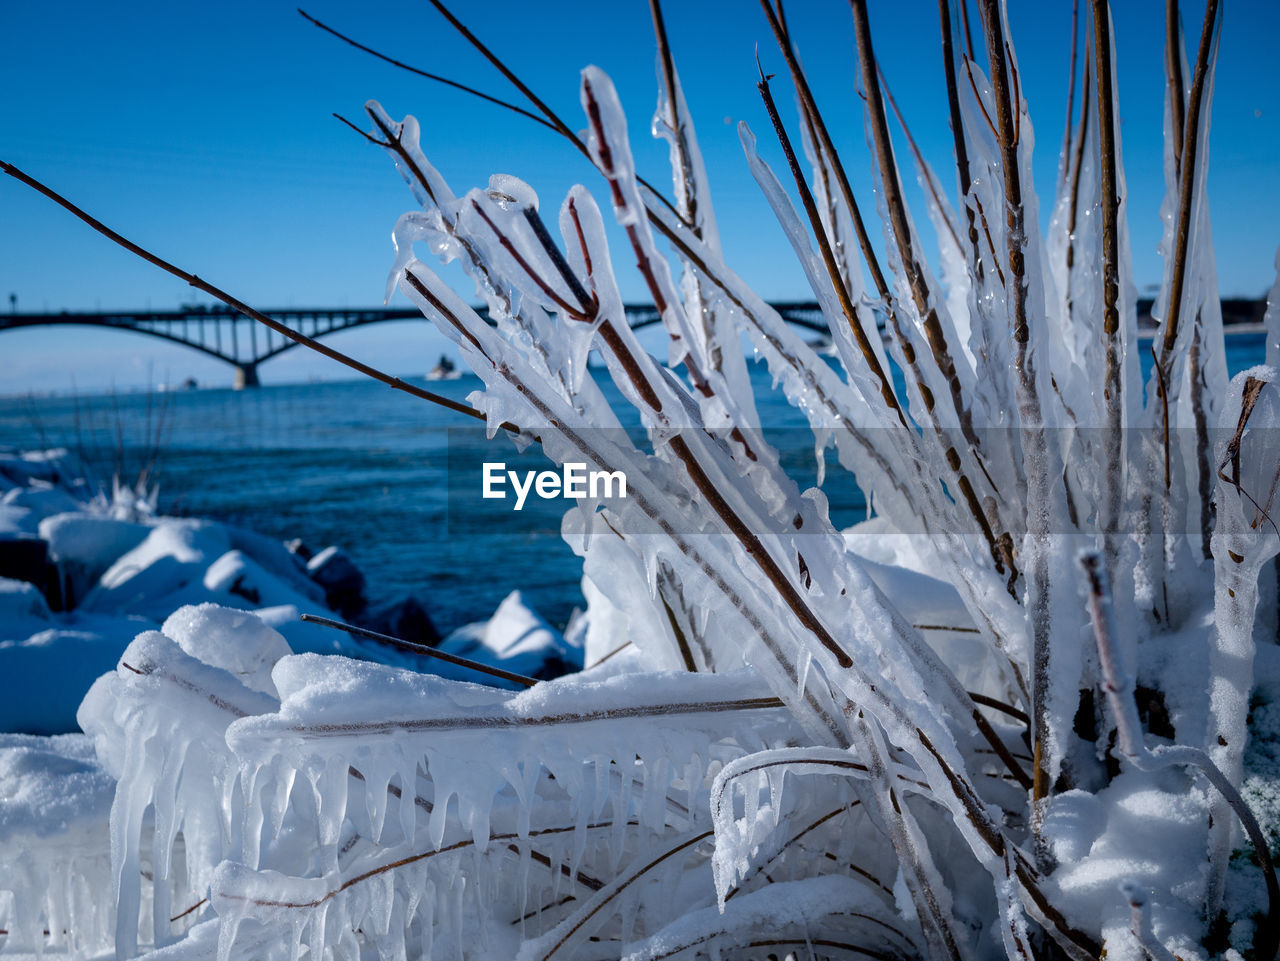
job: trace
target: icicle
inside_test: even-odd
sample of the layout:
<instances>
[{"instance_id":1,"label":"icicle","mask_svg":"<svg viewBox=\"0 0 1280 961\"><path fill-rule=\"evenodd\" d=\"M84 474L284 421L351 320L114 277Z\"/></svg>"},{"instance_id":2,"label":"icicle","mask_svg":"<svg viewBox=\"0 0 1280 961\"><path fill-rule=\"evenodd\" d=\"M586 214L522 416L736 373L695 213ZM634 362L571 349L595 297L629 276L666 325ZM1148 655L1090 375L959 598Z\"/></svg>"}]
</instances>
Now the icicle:
<instances>
[{"instance_id":1,"label":"icicle","mask_svg":"<svg viewBox=\"0 0 1280 961\"><path fill-rule=\"evenodd\" d=\"M642 769L643 784L640 811L640 821L652 834L660 834L665 826L665 811L667 795L667 773L670 765L665 757L660 756L644 763Z\"/></svg>"},{"instance_id":2,"label":"icicle","mask_svg":"<svg viewBox=\"0 0 1280 961\"><path fill-rule=\"evenodd\" d=\"M364 779L364 790L370 837L374 843L378 843L381 839L389 798L389 786L396 764L381 764L376 763L362 764L361 772Z\"/></svg>"},{"instance_id":3,"label":"icicle","mask_svg":"<svg viewBox=\"0 0 1280 961\"><path fill-rule=\"evenodd\" d=\"M1265 365L1280 368L1280 247L1278 247L1274 260L1274 268L1276 272L1276 278L1267 296L1264 318L1264 327L1266 335L1266 346Z\"/></svg>"},{"instance_id":4,"label":"icicle","mask_svg":"<svg viewBox=\"0 0 1280 961\"><path fill-rule=\"evenodd\" d=\"M610 833L610 862L612 869L616 870L624 855L627 822L630 812L630 800L632 788L632 776L629 768L620 769L621 783L612 796L612 823Z\"/></svg>"},{"instance_id":5,"label":"icicle","mask_svg":"<svg viewBox=\"0 0 1280 961\"><path fill-rule=\"evenodd\" d=\"M797 652L797 670L796 697L803 697L808 682L808 678L812 662L812 655L806 645Z\"/></svg>"}]
</instances>

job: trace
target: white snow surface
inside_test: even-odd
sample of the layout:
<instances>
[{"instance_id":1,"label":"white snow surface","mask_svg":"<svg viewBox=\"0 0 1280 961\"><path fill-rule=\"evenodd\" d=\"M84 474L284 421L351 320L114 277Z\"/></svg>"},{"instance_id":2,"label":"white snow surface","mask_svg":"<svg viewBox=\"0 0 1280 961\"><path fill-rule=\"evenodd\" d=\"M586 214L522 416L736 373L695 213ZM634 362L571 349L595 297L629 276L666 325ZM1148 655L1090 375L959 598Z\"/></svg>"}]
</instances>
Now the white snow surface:
<instances>
[{"instance_id":1,"label":"white snow surface","mask_svg":"<svg viewBox=\"0 0 1280 961\"><path fill-rule=\"evenodd\" d=\"M582 667L583 648L569 643L563 634L548 623L529 605L520 591L515 589L502 601L489 620L463 626L445 637L438 648L443 652L499 667L516 674L534 677L549 660ZM435 669L440 675L475 681L476 673L442 662Z\"/></svg>"}]
</instances>

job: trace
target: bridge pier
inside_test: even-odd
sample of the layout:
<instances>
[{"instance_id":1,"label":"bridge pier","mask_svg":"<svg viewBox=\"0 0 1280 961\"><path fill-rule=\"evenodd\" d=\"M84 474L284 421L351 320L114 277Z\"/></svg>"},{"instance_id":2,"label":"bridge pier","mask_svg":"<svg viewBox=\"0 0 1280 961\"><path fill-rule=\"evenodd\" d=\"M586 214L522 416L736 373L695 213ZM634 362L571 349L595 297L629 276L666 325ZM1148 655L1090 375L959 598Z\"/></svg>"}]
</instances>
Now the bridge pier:
<instances>
[{"instance_id":1,"label":"bridge pier","mask_svg":"<svg viewBox=\"0 0 1280 961\"><path fill-rule=\"evenodd\" d=\"M256 388L260 386L256 362L240 363L235 365L235 375L233 383L233 389L238 390L249 388Z\"/></svg>"}]
</instances>

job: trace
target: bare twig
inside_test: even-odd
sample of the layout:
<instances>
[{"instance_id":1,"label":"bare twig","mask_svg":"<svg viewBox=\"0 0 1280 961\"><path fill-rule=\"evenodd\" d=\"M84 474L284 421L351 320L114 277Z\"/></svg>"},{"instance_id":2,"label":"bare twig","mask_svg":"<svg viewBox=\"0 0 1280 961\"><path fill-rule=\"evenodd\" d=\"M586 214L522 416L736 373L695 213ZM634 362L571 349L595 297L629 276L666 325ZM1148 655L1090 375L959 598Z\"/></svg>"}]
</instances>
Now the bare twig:
<instances>
[{"instance_id":1,"label":"bare twig","mask_svg":"<svg viewBox=\"0 0 1280 961\"><path fill-rule=\"evenodd\" d=\"M941 188L926 161L892 93L880 64L876 63L877 76L886 99L906 139L920 173L957 249L964 249L954 224L946 212L946 202Z\"/></svg>"},{"instance_id":2,"label":"bare twig","mask_svg":"<svg viewBox=\"0 0 1280 961\"><path fill-rule=\"evenodd\" d=\"M954 149L961 198L965 206L969 244L966 253L980 287L986 273L986 257L981 253L977 223L981 223L987 249L1001 285L1005 283L1003 271L995 251L989 223L980 198L972 189L972 178L960 106L952 32L952 19L948 0L939 0L943 63ZM985 114L985 107L977 93L970 62L966 58L965 68L978 105Z\"/></svg>"},{"instance_id":3,"label":"bare twig","mask_svg":"<svg viewBox=\"0 0 1280 961\"><path fill-rule=\"evenodd\" d=\"M1091 73L1089 69L1089 54L1086 55L1081 104L1081 115L1076 139L1071 176L1071 187L1068 213L1066 263L1067 271L1067 283L1066 300L1069 311L1073 302L1073 295L1071 285L1071 272L1074 265L1075 237L1078 220L1079 197L1090 110Z\"/></svg>"},{"instance_id":4,"label":"bare twig","mask_svg":"<svg viewBox=\"0 0 1280 961\"><path fill-rule=\"evenodd\" d=\"M1030 725L1030 717L1024 712L1015 707L997 699L975 692L969 692L969 697L977 704L997 710L1025 724Z\"/></svg>"},{"instance_id":5,"label":"bare twig","mask_svg":"<svg viewBox=\"0 0 1280 961\"><path fill-rule=\"evenodd\" d=\"M779 14L772 8L767 0L760 0L780 50L784 57L799 99L807 117L812 121L819 145L830 164L842 197L849 212L858 241L874 285L887 310L892 310L893 297L868 234L846 172L808 83L807 78L799 63Z\"/></svg>"},{"instance_id":6,"label":"bare twig","mask_svg":"<svg viewBox=\"0 0 1280 961\"><path fill-rule=\"evenodd\" d=\"M674 586L672 577L663 577L659 590L659 599L663 608L686 670L690 672L697 672L698 667L689 644L687 635L680 623L675 611L668 600L663 586L670 585Z\"/></svg>"},{"instance_id":7,"label":"bare twig","mask_svg":"<svg viewBox=\"0 0 1280 961\"><path fill-rule=\"evenodd\" d=\"M1079 0L1073 0L1071 25L1071 45L1069 79L1065 127L1061 157L1061 169L1059 189L1065 186L1068 173L1070 148L1077 68L1077 51L1079 35L1078 19L1079 7ZM1169 1L1176 4L1176 0Z\"/></svg>"},{"instance_id":8,"label":"bare twig","mask_svg":"<svg viewBox=\"0 0 1280 961\"><path fill-rule=\"evenodd\" d=\"M451 844L406 856L369 869L347 879L324 893L305 900L294 900L243 895L227 891L219 891L215 893L219 899L243 901L256 907L294 909L308 909L318 907L345 891L370 879L403 867L455 851L474 846L476 842L474 838L468 838ZM513 832L489 835L489 841L516 841L534 837L570 833L581 829L594 830L612 826L612 821L587 824L584 829L577 826L557 827L531 830L523 834ZM539 861L548 867L551 862L547 859Z\"/></svg>"},{"instance_id":9,"label":"bare twig","mask_svg":"<svg viewBox=\"0 0 1280 961\"><path fill-rule=\"evenodd\" d=\"M676 72L661 6L660 0L648 0L663 74L663 82L673 118L671 132L676 144L678 163L680 167L680 180L684 188L683 195L678 199L683 209L682 219L698 238L702 239L702 231L698 221L698 200L690 146L685 125L680 115Z\"/></svg>"},{"instance_id":10,"label":"bare twig","mask_svg":"<svg viewBox=\"0 0 1280 961\"><path fill-rule=\"evenodd\" d=\"M459 402L408 383L361 362L321 342L300 333L256 310L223 290L134 243L104 224L40 181L11 164L0 159L0 170L49 198L106 237L136 256L183 280L191 286L206 293L252 319L292 340L388 386L479 420L484 420L486 415ZM503 428L513 433L520 433L520 428L504 423Z\"/></svg>"},{"instance_id":11,"label":"bare twig","mask_svg":"<svg viewBox=\"0 0 1280 961\"><path fill-rule=\"evenodd\" d=\"M358 41L314 17L299 7L297 13L319 28L351 46L391 65L422 77L454 88L523 116L558 133L563 133L555 125L542 117L517 105L485 93L467 85L421 69L391 57Z\"/></svg>"},{"instance_id":12,"label":"bare twig","mask_svg":"<svg viewBox=\"0 0 1280 961\"><path fill-rule=\"evenodd\" d=\"M959 6L966 48L966 55L969 60L975 59L975 47L972 35L969 16L969 0L959 0Z\"/></svg>"},{"instance_id":13,"label":"bare twig","mask_svg":"<svg viewBox=\"0 0 1280 961\"><path fill-rule=\"evenodd\" d=\"M395 648L436 659L464 668L518 684L524 687L532 687L539 683L537 679L511 672L439 650L424 643L402 639L320 616L305 613L300 615L301 620L344 631L355 636L366 638Z\"/></svg>"},{"instance_id":14,"label":"bare twig","mask_svg":"<svg viewBox=\"0 0 1280 961\"><path fill-rule=\"evenodd\" d=\"M468 86L404 63L357 42L339 31L317 20L299 9L299 13L320 28L358 49L413 74L443 83L508 109L551 129L563 137L581 154L591 160L586 146L567 124L525 85L495 53L485 45L454 16L441 2L431 1L457 31L504 75L537 110L538 114L508 102L485 94ZM659 202L680 216L669 199L642 178L638 178Z\"/></svg>"},{"instance_id":15,"label":"bare twig","mask_svg":"<svg viewBox=\"0 0 1280 961\"><path fill-rule=\"evenodd\" d=\"M1166 89L1170 104L1171 140L1174 156L1174 171L1177 176L1181 171L1186 106L1183 71L1183 39L1178 0L1166 0L1166 40L1165 53Z\"/></svg>"},{"instance_id":16,"label":"bare twig","mask_svg":"<svg viewBox=\"0 0 1280 961\"><path fill-rule=\"evenodd\" d=\"M202 906L209 900L205 897L199 900L183 911L169 919L170 923L173 923L192 913Z\"/></svg>"},{"instance_id":17,"label":"bare twig","mask_svg":"<svg viewBox=\"0 0 1280 961\"><path fill-rule=\"evenodd\" d=\"M628 640L601 657L593 663L587 666L587 670L604 663L613 657L619 654L624 650L633 645L633 641Z\"/></svg>"},{"instance_id":18,"label":"bare twig","mask_svg":"<svg viewBox=\"0 0 1280 961\"><path fill-rule=\"evenodd\" d=\"M585 146L568 125L550 108L498 57L469 30L464 26L441 0L430 0L433 6L448 20L452 27L479 51L550 123L557 130L571 142L578 146L583 154L587 154Z\"/></svg>"},{"instance_id":19,"label":"bare twig","mask_svg":"<svg viewBox=\"0 0 1280 961\"><path fill-rule=\"evenodd\" d=\"M1203 360L1203 325L1198 311L1188 352L1188 359L1190 395L1196 441L1197 489L1199 495L1200 509L1201 547L1202 556L1207 559L1212 557L1211 541L1212 533L1212 463L1207 406L1205 398L1206 376Z\"/></svg>"}]
</instances>

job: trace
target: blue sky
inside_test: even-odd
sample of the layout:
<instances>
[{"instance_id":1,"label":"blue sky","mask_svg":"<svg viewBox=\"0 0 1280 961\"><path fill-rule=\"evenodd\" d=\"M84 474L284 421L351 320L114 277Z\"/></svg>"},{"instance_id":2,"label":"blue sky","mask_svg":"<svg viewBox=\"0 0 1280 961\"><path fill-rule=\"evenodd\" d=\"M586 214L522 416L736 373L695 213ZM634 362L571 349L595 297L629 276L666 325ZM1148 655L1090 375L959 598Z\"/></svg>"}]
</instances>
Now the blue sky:
<instances>
[{"instance_id":1,"label":"blue sky","mask_svg":"<svg viewBox=\"0 0 1280 961\"><path fill-rule=\"evenodd\" d=\"M359 120L364 100L378 98L394 116L413 112L422 122L424 148L459 194L497 171L521 176L555 206L572 183L583 182L601 197L599 177L565 143L528 121L388 67L341 44L301 19L290 2L88 4L6 0L0 9L0 156L40 177L128 236L262 308L378 303L391 261L390 229L412 199L385 157L330 117L334 110ZM745 166L734 124L746 119L777 169L782 162L754 85L756 45L766 70L785 73L757 3L667 3L668 30L707 159L728 261L769 298L802 299L810 294ZM1260 297L1270 285L1280 229L1280 91L1274 63L1280 4L1227 0L1214 110L1210 191L1222 292ZM666 147L647 136L655 98L654 42L644 1L537 3L456 1L455 10L573 125L579 125L577 70L592 62L612 74L629 115L640 170L667 184ZM15 181L0 181L0 310L15 292L20 309L177 308L196 292L118 249ZM78 328L0 334L0 393L124 386L195 376L210 384L230 383L230 369L148 338ZM1115 11L1123 144L1128 178L1131 238L1139 288L1159 281L1163 5L1125 0ZM871 18L880 62L918 140L948 185L953 184L935 2L875 0ZM492 70L424 0L361 4L303 0L310 13L397 57L503 96L512 95ZM847 5L839 0L793 0L787 14L864 209L874 210ZM1064 120L1071 4L1011 0L1010 21L1037 136L1037 170L1042 198L1053 183ZM396 372L417 374L431 366L444 341L425 324L389 324L334 337L334 345ZM265 382L344 375L332 362L296 350L262 369ZM625 297L645 299L639 281L619 267ZM1198 37L1202 8L1185 6L1187 33ZM785 111L794 112L781 76L774 91ZM923 202L910 192L922 228Z\"/></svg>"}]
</instances>

